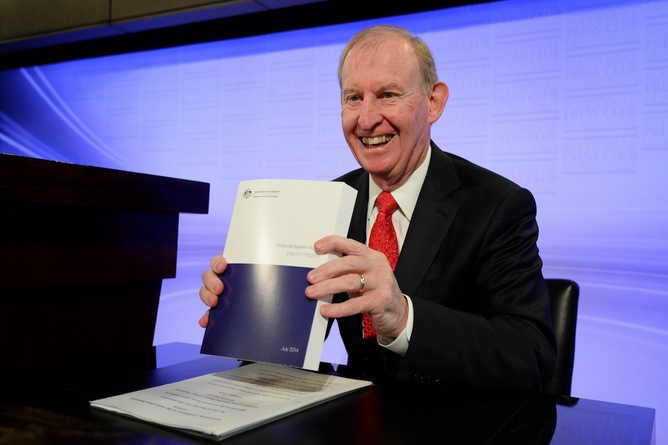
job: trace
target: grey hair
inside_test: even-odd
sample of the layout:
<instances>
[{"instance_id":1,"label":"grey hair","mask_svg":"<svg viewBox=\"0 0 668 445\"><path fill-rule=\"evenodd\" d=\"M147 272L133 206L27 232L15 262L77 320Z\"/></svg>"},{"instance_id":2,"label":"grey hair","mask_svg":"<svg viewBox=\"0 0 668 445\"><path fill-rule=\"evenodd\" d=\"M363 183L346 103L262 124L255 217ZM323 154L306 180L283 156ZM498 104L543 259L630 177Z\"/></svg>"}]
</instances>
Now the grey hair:
<instances>
[{"instance_id":1,"label":"grey hair","mask_svg":"<svg viewBox=\"0 0 668 445\"><path fill-rule=\"evenodd\" d=\"M395 36L401 38L410 43L414 51L416 57L421 78L422 94L428 94L432 87L439 81L432 52L426 43L419 37L404 28L387 25L378 25L361 30L352 37L344 48L340 57L338 68L338 78L340 87L342 87L342 74L343 66L347 57L353 48L358 46L367 47L376 47L382 43L384 39L390 36Z\"/></svg>"}]
</instances>

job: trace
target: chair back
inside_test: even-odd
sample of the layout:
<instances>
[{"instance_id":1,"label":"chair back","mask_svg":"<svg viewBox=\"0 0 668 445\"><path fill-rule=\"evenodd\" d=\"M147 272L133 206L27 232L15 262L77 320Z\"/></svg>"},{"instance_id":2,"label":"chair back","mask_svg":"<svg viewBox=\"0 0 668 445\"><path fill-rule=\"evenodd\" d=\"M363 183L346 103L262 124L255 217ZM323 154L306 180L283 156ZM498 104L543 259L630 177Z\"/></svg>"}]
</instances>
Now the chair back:
<instances>
[{"instance_id":1,"label":"chair back","mask_svg":"<svg viewBox=\"0 0 668 445\"><path fill-rule=\"evenodd\" d=\"M545 279L551 300L551 311L557 346L557 357L555 371L552 379L545 389L546 393L562 397L567 400L571 400L571 389L574 364L577 317L579 294L579 285L574 281L567 279Z\"/></svg>"}]
</instances>

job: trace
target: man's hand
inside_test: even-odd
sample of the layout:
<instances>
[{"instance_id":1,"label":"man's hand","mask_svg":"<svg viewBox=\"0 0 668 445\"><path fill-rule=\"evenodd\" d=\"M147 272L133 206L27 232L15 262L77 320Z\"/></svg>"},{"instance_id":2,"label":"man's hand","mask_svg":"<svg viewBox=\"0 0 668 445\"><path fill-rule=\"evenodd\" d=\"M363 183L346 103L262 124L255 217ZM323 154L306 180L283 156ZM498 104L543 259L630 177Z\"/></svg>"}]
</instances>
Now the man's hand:
<instances>
[{"instance_id":1,"label":"man's hand","mask_svg":"<svg viewBox=\"0 0 668 445\"><path fill-rule=\"evenodd\" d=\"M200 288L199 295L202 302L211 308L216 306L218 303L218 297L222 294L224 286L218 275L223 273L226 269L227 265L225 258L221 255L217 255L210 262L211 269L204 272L202 278L203 286ZM209 310L200 318L199 323L201 327L206 327L209 319Z\"/></svg>"},{"instance_id":2,"label":"man's hand","mask_svg":"<svg viewBox=\"0 0 668 445\"><path fill-rule=\"evenodd\" d=\"M308 298L317 299L330 295L345 292L351 297L345 302L321 306L321 314L331 319L363 313L369 314L376 333L385 337L396 338L405 327L408 315L408 304L400 289L387 259L383 254L369 248L360 242L334 235L316 241L314 245L316 253L321 254L335 253L342 256L326 263L309 272L307 277L311 285L307 287L305 293ZM363 277L364 287L360 291Z\"/></svg>"}]
</instances>

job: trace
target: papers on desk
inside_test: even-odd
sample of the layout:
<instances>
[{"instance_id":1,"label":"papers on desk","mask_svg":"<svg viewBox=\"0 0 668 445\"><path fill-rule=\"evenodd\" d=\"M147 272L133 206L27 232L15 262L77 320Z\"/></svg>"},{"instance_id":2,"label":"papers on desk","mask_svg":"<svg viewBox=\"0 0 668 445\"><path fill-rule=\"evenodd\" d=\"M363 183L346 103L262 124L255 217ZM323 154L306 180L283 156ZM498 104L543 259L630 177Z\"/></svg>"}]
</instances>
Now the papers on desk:
<instances>
[{"instance_id":1,"label":"papers on desk","mask_svg":"<svg viewBox=\"0 0 668 445\"><path fill-rule=\"evenodd\" d=\"M331 296L317 301L306 298L304 292L309 283L305 277L310 270L337 256L333 254L317 255L313 248L314 242L327 235L336 234L346 237L357 193L355 189L342 182L295 180L252 180L240 182L224 251L229 268L220 276L225 285L217 306L210 311L208 324L202 342L201 353L255 362L271 363L314 370L318 370L326 332L328 320L320 314L320 305L331 302Z\"/></svg>"},{"instance_id":2,"label":"papers on desk","mask_svg":"<svg viewBox=\"0 0 668 445\"><path fill-rule=\"evenodd\" d=\"M370 382L314 373L308 371L275 365L257 363L222 372L202 376L178 382L90 402L92 407L130 416L145 421L190 432L220 440L318 404L371 385Z\"/></svg>"}]
</instances>

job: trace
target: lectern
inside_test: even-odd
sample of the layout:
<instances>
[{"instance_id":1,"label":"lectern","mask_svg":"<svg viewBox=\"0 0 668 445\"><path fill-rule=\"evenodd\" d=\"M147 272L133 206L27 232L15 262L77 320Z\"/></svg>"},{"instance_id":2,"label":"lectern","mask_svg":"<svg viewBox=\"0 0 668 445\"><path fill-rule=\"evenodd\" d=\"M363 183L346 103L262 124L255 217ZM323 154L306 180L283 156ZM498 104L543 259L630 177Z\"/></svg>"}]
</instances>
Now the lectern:
<instances>
[{"instance_id":1,"label":"lectern","mask_svg":"<svg viewBox=\"0 0 668 445\"><path fill-rule=\"evenodd\" d=\"M152 346L162 279L175 277L179 213L208 213L209 184L200 182L9 155L0 155L0 376L50 372L54 369L71 369L98 363L101 368L120 366L114 357L127 356L135 352L140 356Z\"/></svg>"}]
</instances>

